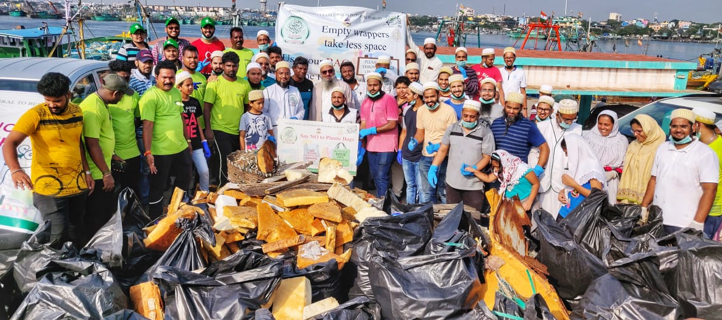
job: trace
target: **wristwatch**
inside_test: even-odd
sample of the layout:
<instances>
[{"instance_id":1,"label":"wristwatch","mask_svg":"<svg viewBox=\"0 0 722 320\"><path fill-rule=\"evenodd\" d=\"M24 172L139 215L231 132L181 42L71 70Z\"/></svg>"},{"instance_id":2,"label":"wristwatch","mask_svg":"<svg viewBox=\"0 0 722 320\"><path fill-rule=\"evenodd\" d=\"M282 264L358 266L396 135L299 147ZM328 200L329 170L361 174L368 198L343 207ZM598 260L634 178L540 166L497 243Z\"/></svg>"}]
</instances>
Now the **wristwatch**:
<instances>
[{"instance_id":1,"label":"wristwatch","mask_svg":"<svg viewBox=\"0 0 722 320\"><path fill-rule=\"evenodd\" d=\"M92 174L91 171L85 171L86 176L87 175L91 175Z\"/></svg>"}]
</instances>

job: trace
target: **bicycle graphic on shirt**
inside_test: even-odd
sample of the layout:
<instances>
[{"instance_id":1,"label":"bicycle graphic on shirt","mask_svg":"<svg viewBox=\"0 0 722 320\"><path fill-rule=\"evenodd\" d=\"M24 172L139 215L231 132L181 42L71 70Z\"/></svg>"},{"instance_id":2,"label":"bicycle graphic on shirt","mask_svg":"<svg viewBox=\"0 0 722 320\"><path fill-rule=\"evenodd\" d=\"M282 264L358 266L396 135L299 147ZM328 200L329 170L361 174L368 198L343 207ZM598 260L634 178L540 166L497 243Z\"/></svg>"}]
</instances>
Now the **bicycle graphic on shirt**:
<instances>
[{"instance_id":1,"label":"bicycle graphic on shirt","mask_svg":"<svg viewBox=\"0 0 722 320\"><path fill-rule=\"evenodd\" d=\"M73 185L73 183L78 190L86 189L83 186L85 179L82 168L82 163L74 170L63 170L67 173L62 173L55 167L50 168L57 173L54 175L43 175L38 177L33 183L35 188L44 189L47 195L54 196L59 195L64 189ZM73 174L77 171L77 175Z\"/></svg>"}]
</instances>

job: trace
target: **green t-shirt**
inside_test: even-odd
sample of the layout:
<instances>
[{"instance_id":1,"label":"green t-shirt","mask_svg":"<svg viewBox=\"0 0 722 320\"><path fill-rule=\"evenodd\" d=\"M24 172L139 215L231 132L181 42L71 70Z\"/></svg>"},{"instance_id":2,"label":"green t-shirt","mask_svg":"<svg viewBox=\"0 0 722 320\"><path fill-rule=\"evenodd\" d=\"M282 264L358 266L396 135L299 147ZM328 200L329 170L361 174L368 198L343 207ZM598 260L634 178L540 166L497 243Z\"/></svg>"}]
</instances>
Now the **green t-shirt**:
<instances>
[{"instance_id":1,"label":"green t-shirt","mask_svg":"<svg viewBox=\"0 0 722 320\"><path fill-rule=\"evenodd\" d=\"M201 106L201 114L203 111L203 105L202 101L203 101L207 84L207 80L205 76L198 72L194 72L196 73L191 74L194 85L194 90L190 97L196 98L200 102ZM205 129L205 122L202 116L197 119L199 123L201 129Z\"/></svg>"},{"instance_id":2,"label":"green t-shirt","mask_svg":"<svg viewBox=\"0 0 722 320\"><path fill-rule=\"evenodd\" d=\"M86 138L93 138L98 139L107 167L109 168L115 145L115 136L111 116L109 111L102 99L96 94L91 94L79 105L83 113L83 136ZM86 156L90 171L94 180L102 180L103 174L93 161L86 147Z\"/></svg>"},{"instance_id":3,"label":"green t-shirt","mask_svg":"<svg viewBox=\"0 0 722 320\"><path fill-rule=\"evenodd\" d=\"M135 118L140 118L138 104L140 97L136 91L133 96L124 95L119 103L109 105L109 109L112 119L112 123L115 134L115 153L124 160L132 159L140 155L136 138Z\"/></svg>"},{"instance_id":4,"label":"green t-shirt","mask_svg":"<svg viewBox=\"0 0 722 320\"><path fill-rule=\"evenodd\" d=\"M217 80L208 84L204 98L204 102L212 104L210 124L212 129L235 135L239 135L239 127L240 119L244 111L244 105L249 104L248 95L251 90L250 84L244 78L237 78L236 81L228 81L225 77L221 76Z\"/></svg>"},{"instance_id":5,"label":"green t-shirt","mask_svg":"<svg viewBox=\"0 0 722 320\"><path fill-rule=\"evenodd\" d=\"M237 73L237 77L241 78L246 76L246 69L247 65L251 62L251 60L254 55L253 51L247 48L244 48L240 50L232 49L234 48L230 47L224 50L224 52L232 52L236 53L239 57L239 65Z\"/></svg>"},{"instance_id":6,"label":"green t-shirt","mask_svg":"<svg viewBox=\"0 0 722 320\"><path fill-rule=\"evenodd\" d=\"M176 87L167 92L154 86L143 94L140 100L139 104L141 120L146 120L154 122L151 150L153 155L170 155L179 153L189 148L184 135L184 124L182 116L184 109L180 92Z\"/></svg>"},{"instance_id":7,"label":"green t-shirt","mask_svg":"<svg viewBox=\"0 0 722 320\"><path fill-rule=\"evenodd\" d=\"M722 187L718 186L715 198L709 214L709 216L722 216ZM719 159L722 159L722 138L718 137L713 142L708 145L717 155ZM721 177L719 182L722 183L722 161L720 161L720 177Z\"/></svg>"}]
</instances>

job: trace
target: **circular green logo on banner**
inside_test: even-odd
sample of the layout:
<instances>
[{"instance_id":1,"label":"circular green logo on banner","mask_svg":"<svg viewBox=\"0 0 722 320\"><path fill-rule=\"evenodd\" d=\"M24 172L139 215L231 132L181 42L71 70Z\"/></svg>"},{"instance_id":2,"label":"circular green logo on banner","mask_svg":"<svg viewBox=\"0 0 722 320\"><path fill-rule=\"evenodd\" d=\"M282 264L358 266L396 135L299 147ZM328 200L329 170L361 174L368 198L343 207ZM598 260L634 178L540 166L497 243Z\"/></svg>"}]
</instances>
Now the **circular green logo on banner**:
<instances>
[{"instance_id":1,"label":"circular green logo on banner","mask_svg":"<svg viewBox=\"0 0 722 320\"><path fill-rule=\"evenodd\" d=\"M304 19L300 17L296 16L290 16L284 23L281 29L281 37L286 43L299 44L303 44L310 36L310 29L308 25Z\"/></svg>"},{"instance_id":2,"label":"circular green logo on banner","mask_svg":"<svg viewBox=\"0 0 722 320\"><path fill-rule=\"evenodd\" d=\"M295 143L297 139L297 135L295 131L292 127L287 127L285 128L284 128L281 134L281 140L285 143L290 144Z\"/></svg>"}]
</instances>

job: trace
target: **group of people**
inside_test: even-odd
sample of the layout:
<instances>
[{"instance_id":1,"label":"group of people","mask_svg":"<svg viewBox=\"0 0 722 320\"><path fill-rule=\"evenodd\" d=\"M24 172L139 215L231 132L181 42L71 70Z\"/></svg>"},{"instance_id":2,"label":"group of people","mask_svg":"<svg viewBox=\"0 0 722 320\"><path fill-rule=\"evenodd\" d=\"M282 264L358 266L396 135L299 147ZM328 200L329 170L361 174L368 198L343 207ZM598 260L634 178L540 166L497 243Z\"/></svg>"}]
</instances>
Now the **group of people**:
<instances>
[{"instance_id":1,"label":"group of people","mask_svg":"<svg viewBox=\"0 0 722 320\"><path fill-rule=\"evenodd\" d=\"M202 37L192 43L180 38L180 24L172 17L166 21L166 36L152 49L145 41L148 32L139 24L131 25L132 42L125 45L102 78L102 86L78 105L70 102L69 79L62 74L48 73L38 82L38 90L46 100L21 116L2 149L16 187L34 189L34 204L52 225L54 240L84 242L116 212L117 186L134 189L154 219L163 213L163 195L172 186L185 190L209 190L210 186L227 183L227 156L237 150L257 150L267 141L275 142L279 120L285 119L359 124L359 156L357 164L368 168L367 182L380 198L390 192L410 203L456 203L461 202L485 212L485 191L494 188L505 198L518 198L525 210L544 209L560 219L571 213L595 188L607 191L611 203L655 204L663 208L665 226L670 229L689 227L704 230L711 238L722 222L722 196L717 193L722 147L712 111L679 109L671 114L670 141L654 119L638 114L631 124L636 140L630 144L620 132L616 113L609 111L601 112L593 129L584 133L577 122L579 107L574 99L555 101L551 85L541 86L539 102L528 108L525 72L515 65L516 55L514 48L503 49L504 67L494 67L495 49L483 49L481 65L467 65L468 50L457 47L454 66L446 67L436 55L435 39L427 38L421 50L408 35L404 76L392 71L390 56L377 56L376 70L357 78L354 64L346 61L337 66L329 59L319 63L320 79L316 84L307 78L309 60L301 56L285 62L282 52L265 31L258 32L259 53L244 47L243 29L231 28L229 49L215 37L215 22L208 17L201 22ZM32 141L33 153L32 178L18 165L16 148L28 136Z\"/></svg>"}]
</instances>

